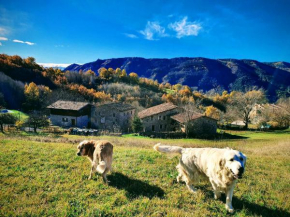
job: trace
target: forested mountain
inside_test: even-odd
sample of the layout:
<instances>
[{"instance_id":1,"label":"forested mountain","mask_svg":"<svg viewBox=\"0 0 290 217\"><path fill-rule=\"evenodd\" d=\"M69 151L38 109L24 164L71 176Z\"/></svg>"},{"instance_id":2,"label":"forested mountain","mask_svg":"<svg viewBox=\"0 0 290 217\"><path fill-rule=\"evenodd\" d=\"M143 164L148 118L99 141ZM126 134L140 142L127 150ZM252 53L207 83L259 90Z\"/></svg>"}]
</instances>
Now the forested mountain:
<instances>
[{"instance_id":1,"label":"forested mountain","mask_svg":"<svg viewBox=\"0 0 290 217\"><path fill-rule=\"evenodd\" d=\"M254 87L263 88L266 92L269 99L274 100L279 96L289 94L290 86L290 63L284 62L263 63L253 60L221 59L193 58L152 59L132 57L132 58L99 59L94 62L87 63L82 65L74 64L69 66L64 70L74 71L78 71L82 70L84 72L90 70L97 72L101 68L119 68L124 69L128 72L136 72L140 77L144 77L152 79L156 79L160 82L167 82L171 84L179 83L183 85L187 85L196 89L206 91L216 88L223 89L229 91L237 90L238 91L245 91Z\"/></svg>"}]
</instances>

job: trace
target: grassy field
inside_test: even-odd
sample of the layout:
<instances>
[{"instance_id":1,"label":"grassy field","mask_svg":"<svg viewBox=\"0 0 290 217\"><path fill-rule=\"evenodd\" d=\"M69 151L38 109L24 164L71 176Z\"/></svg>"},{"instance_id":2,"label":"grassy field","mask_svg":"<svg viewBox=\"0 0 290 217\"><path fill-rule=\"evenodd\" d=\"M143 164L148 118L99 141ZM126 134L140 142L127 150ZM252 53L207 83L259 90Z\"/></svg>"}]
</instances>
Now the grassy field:
<instances>
[{"instance_id":1,"label":"grassy field","mask_svg":"<svg viewBox=\"0 0 290 217\"><path fill-rule=\"evenodd\" d=\"M175 183L177 173L175 167L178 162L178 157L170 158L153 151L152 146L158 142L186 147L230 147L240 150L246 154L248 158L245 176L236 186L232 204L236 210L233 216L290 216L290 131L284 131L264 133L258 132L237 132L231 131L231 136L223 140L173 139L152 139L129 135L122 137L101 137L110 141L115 145L114 154L113 173L108 176L110 182L109 186L103 184L100 177L96 176L91 180L87 180L90 169L89 161L85 158L76 156L76 147L78 143L87 137L63 135L63 136L24 134L19 135L5 134L0 134L0 216L158 216L223 216L227 215L224 205L224 197L220 200L214 200L211 186L206 182L201 182L197 186L200 190L194 195L189 192L184 184ZM100 139L100 137L89 137L94 139Z\"/></svg>"}]
</instances>

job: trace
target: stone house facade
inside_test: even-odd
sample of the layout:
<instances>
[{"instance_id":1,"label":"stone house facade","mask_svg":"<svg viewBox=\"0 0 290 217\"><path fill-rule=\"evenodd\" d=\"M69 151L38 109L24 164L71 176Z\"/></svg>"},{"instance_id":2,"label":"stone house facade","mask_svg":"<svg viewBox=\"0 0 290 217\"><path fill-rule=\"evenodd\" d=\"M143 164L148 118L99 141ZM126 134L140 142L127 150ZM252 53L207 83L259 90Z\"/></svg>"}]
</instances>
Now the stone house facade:
<instances>
[{"instance_id":1,"label":"stone house facade","mask_svg":"<svg viewBox=\"0 0 290 217\"><path fill-rule=\"evenodd\" d=\"M143 126L143 131L146 132L162 132L173 131L175 130L175 126L172 119L170 117L178 113L179 113L180 109L175 105L171 103L165 103L158 105L144 110L138 113L138 117L141 119Z\"/></svg>"},{"instance_id":2,"label":"stone house facade","mask_svg":"<svg viewBox=\"0 0 290 217\"><path fill-rule=\"evenodd\" d=\"M135 108L128 104L118 103L112 102L114 103L108 103L100 105L96 105L92 107L91 119L92 127L98 129L103 130L107 130L113 132L130 132L132 119L134 118L135 112Z\"/></svg>"},{"instance_id":3,"label":"stone house facade","mask_svg":"<svg viewBox=\"0 0 290 217\"><path fill-rule=\"evenodd\" d=\"M50 111L50 120L53 125L60 126L65 128L74 127L85 128L90 127L90 125L91 105L88 103L83 102L63 101L59 100L47 107Z\"/></svg>"},{"instance_id":4,"label":"stone house facade","mask_svg":"<svg viewBox=\"0 0 290 217\"><path fill-rule=\"evenodd\" d=\"M178 114L171 117L171 119L175 121L177 126L177 131L179 131L183 132L187 134L187 136L204 137L215 135L217 130L217 120L198 113L189 114L185 112Z\"/></svg>"}]
</instances>

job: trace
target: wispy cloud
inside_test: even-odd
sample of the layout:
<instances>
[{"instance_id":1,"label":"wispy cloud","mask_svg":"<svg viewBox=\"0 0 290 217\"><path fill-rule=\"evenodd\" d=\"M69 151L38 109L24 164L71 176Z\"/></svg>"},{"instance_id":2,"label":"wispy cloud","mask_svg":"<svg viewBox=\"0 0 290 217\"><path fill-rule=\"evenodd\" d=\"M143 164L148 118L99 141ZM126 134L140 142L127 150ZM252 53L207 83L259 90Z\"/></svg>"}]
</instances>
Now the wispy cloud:
<instances>
[{"instance_id":1,"label":"wispy cloud","mask_svg":"<svg viewBox=\"0 0 290 217\"><path fill-rule=\"evenodd\" d=\"M202 28L201 24L196 22L190 22L186 20L189 18L185 17L182 20L174 22L175 23L171 23L167 26L176 32L176 36L177 38L181 38L187 36L197 36Z\"/></svg>"},{"instance_id":2,"label":"wispy cloud","mask_svg":"<svg viewBox=\"0 0 290 217\"><path fill-rule=\"evenodd\" d=\"M124 33L124 35L130 38L137 38L139 37L134 34L132 34Z\"/></svg>"},{"instance_id":3,"label":"wispy cloud","mask_svg":"<svg viewBox=\"0 0 290 217\"><path fill-rule=\"evenodd\" d=\"M0 35L7 35L9 32L6 28L0 27Z\"/></svg>"},{"instance_id":4,"label":"wispy cloud","mask_svg":"<svg viewBox=\"0 0 290 217\"><path fill-rule=\"evenodd\" d=\"M0 41L0 46L2 46L2 43Z\"/></svg>"},{"instance_id":5,"label":"wispy cloud","mask_svg":"<svg viewBox=\"0 0 290 217\"><path fill-rule=\"evenodd\" d=\"M19 40L15 40L17 39L13 40L13 42L18 43L22 43L30 45L34 45L35 43L30 42L26 41L26 42Z\"/></svg>"},{"instance_id":6,"label":"wispy cloud","mask_svg":"<svg viewBox=\"0 0 290 217\"><path fill-rule=\"evenodd\" d=\"M5 37L0 37L0 41L7 41L9 39Z\"/></svg>"},{"instance_id":7,"label":"wispy cloud","mask_svg":"<svg viewBox=\"0 0 290 217\"><path fill-rule=\"evenodd\" d=\"M152 22L148 21L146 26L144 30L139 31L143 36L144 34L145 39L150 40L157 40L162 37L166 37L169 35L165 33L165 28L160 25L159 22Z\"/></svg>"}]
</instances>

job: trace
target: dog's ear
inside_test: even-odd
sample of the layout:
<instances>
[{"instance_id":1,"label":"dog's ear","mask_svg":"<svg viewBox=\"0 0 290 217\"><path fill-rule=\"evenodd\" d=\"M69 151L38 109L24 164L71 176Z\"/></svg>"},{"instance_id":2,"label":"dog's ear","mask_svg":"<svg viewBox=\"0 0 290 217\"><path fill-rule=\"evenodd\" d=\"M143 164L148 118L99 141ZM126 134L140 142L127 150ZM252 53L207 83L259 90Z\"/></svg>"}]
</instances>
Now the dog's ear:
<instances>
[{"instance_id":1,"label":"dog's ear","mask_svg":"<svg viewBox=\"0 0 290 217\"><path fill-rule=\"evenodd\" d=\"M220 169L223 169L225 165L225 159L223 158L221 158L219 162Z\"/></svg>"},{"instance_id":2,"label":"dog's ear","mask_svg":"<svg viewBox=\"0 0 290 217\"><path fill-rule=\"evenodd\" d=\"M93 141L86 141L84 144L84 146L86 150L87 153L92 152L95 150L95 142Z\"/></svg>"}]
</instances>

